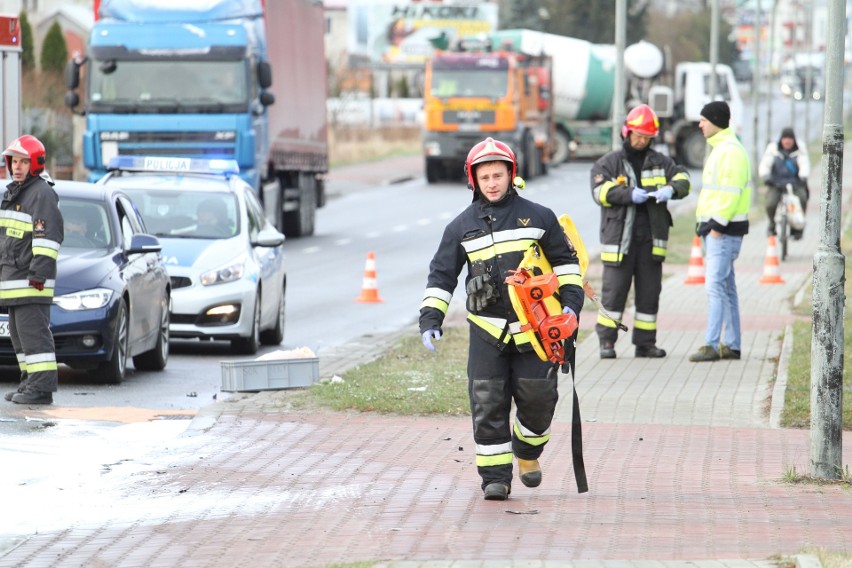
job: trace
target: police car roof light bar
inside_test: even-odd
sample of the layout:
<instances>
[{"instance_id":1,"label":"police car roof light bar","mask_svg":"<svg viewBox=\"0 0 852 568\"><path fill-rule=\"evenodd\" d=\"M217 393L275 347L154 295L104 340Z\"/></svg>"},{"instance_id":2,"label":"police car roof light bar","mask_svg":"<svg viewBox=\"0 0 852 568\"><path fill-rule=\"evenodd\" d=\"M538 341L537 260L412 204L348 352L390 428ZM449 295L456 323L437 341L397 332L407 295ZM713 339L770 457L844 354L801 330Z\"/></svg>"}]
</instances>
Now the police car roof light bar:
<instances>
[{"instance_id":1,"label":"police car roof light bar","mask_svg":"<svg viewBox=\"0 0 852 568\"><path fill-rule=\"evenodd\" d=\"M111 171L160 172L179 174L188 173L217 174L228 176L239 174L239 166L235 159L197 159L155 156L115 156L109 162L106 170Z\"/></svg>"}]
</instances>

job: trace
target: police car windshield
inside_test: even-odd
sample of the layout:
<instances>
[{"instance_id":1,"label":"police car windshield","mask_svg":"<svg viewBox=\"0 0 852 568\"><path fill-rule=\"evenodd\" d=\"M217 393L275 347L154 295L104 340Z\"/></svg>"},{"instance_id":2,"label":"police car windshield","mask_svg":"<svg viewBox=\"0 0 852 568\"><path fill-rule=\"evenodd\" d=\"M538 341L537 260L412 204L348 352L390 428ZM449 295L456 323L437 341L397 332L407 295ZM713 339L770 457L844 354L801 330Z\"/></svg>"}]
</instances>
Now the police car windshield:
<instances>
[{"instance_id":1,"label":"police car windshield","mask_svg":"<svg viewBox=\"0 0 852 568\"><path fill-rule=\"evenodd\" d=\"M223 192L193 191L184 190L177 192L139 188L124 188L125 192L134 200L149 232L159 237L165 238L220 239L234 237L239 231L238 203L235 195Z\"/></svg>"}]
</instances>

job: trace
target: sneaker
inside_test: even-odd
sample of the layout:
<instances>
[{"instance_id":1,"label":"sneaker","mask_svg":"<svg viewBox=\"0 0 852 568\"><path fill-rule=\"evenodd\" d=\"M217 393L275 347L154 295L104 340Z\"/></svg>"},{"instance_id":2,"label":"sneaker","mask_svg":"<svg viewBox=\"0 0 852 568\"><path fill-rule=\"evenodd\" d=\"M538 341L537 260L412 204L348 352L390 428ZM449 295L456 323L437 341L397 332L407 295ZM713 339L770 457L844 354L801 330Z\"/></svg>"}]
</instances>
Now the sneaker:
<instances>
[{"instance_id":1,"label":"sneaker","mask_svg":"<svg viewBox=\"0 0 852 568\"><path fill-rule=\"evenodd\" d=\"M721 343L719 353L721 359L734 360L739 360L741 357L741 351L732 349L728 346Z\"/></svg>"},{"instance_id":2,"label":"sneaker","mask_svg":"<svg viewBox=\"0 0 852 568\"><path fill-rule=\"evenodd\" d=\"M689 361L694 362L699 362L716 361L720 359L720 355L714 347L710 345L704 345L699 348L698 352L694 353L689 356Z\"/></svg>"},{"instance_id":3,"label":"sneaker","mask_svg":"<svg viewBox=\"0 0 852 568\"><path fill-rule=\"evenodd\" d=\"M600 341L600 359L616 359L616 353L613 342L605 340Z\"/></svg>"},{"instance_id":4,"label":"sneaker","mask_svg":"<svg viewBox=\"0 0 852 568\"><path fill-rule=\"evenodd\" d=\"M15 393L11 398L11 402L19 404L53 404L52 392L48 392L32 390L24 390L23 392Z\"/></svg>"},{"instance_id":5,"label":"sneaker","mask_svg":"<svg viewBox=\"0 0 852 568\"><path fill-rule=\"evenodd\" d=\"M495 482L487 485L484 489L484 500L492 500L503 501L507 500L510 490L509 486L505 483Z\"/></svg>"},{"instance_id":6,"label":"sneaker","mask_svg":"<svg viewBox=\"0 0 852 568\"><path fill-rule=\"evenodd\" d=\"M666 356L666 351L654 345L648 346L638 346L638 344L635 348L635 357L640 358L661 358Z\"/></svg>"},{"instance_id":7,"label":"sneaker","mask_svg":"<svg viewBox=\"0 0 852 568\"><path fill-rule=\"evenodd\" d=\"M519 470L519 475L522 482L526 487L536 487L540 485L542 478L542 472L538 460L525 460L517 457L517 459Z\"/></svg>"}]
</instances>

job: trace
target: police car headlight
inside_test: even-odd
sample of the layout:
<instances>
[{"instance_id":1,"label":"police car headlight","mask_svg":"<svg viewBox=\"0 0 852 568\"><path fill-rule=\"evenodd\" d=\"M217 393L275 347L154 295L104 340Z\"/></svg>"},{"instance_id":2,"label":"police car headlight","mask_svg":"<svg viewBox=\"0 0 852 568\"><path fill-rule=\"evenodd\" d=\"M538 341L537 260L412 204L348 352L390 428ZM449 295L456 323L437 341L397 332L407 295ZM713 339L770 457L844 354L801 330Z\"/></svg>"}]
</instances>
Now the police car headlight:
<instances>
[{"instance_id":1,"label":"police car headlight","mask_svg":"<svg viewBox=\"0 0 852 568\"><path fill-rule=\"evenodd\" d=\"M52 302L64 310L73 311L88 310L101 308L107 305L110 301L114 292L108 289L98 288L55 297Z\"/></svg>"},{"instance_id":2,"label":"police car headlight","mask_svg":"<svg viewBox=\"0 0 852 568\"><path fill-rule=\"evenodd\" d=\"M242 256L220 268L211 270L200 275L200 281L203 286L207 286L230 282L237 280L243 277L245 270L246 257Z\"/></svg>"}]
</instances>

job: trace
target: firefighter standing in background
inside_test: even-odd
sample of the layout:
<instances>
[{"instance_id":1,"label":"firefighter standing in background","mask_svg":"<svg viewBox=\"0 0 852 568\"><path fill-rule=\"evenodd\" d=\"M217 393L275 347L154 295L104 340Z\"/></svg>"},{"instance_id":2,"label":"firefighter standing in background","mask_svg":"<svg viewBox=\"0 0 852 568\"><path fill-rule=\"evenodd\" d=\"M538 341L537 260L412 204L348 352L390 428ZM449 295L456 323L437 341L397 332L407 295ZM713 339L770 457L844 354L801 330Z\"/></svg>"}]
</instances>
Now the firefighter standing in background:
<instances>
[{"instance_id":1,"label":"firefighter standing in background","mask_svg":"<svg viewBox=\"0 0 852 568\"><path fill-rule=\"evenodd\" d=\"M601 208L601 259L604 265L601 297L603 306L615 320L621 321L631 283L635 281L635 313L632 338L636 357L665 357L667 352L656 345L658 308L662 284L662 264L666 257L667 241L672 221L666 202L688 196L690 189L690 180L686 169L676 165L672 159L650 148L651 143L659 131L658 117L649 106L642 104L629 111L622 131L623 147L601 157L594 165L591 172L592 197ZM616 358L615 344L618 330L613 319L598 314L596 329L600 342L600 358L607 359Z\"/></svg>"},{"instance_id":2,"label":"firefighter standing in background","mask_svg":"<svg viewBox=\"0 0 852 568\"><path fill-rule=\"evenodd\" d=\"M52 404L54 392L58 391L58 375L53 338L49 327L51 306L54 293L57 258L64 235L63 221L58 205L58 197L51 184L40 176L44 172L46 157L45 147L38 139L30 135L25 135L12 142L4 152L7 169L13 180L7 187L0 205L0 304L8 309L10 335L21 371L21 379L18 389L5 394L5 400L20 404Z\"/></svg>"},{"instance_id":3,"label":"firefighter standing in background","mask_svg":"<svg viewBox=\"0 0 852 568\"><path fill-rule=\"evenodd\" d=\"M540 359L531 346L527 334L521 330L504 281L510 270L516 270L528 248L536 241L558 277L560 301L564 312L578 314L583 305L584 295L576 252L570 245L552 210L518 196L513 184L518 166L513 151L504 143L489 138L470 149L465 166L469 187L473 192L473 202L446 227L438 249L431 262L427 285L420 311L420 330L424 346L431 351L437 350L433 342L441 338L441 328L463 267L468 266L466 281L469 333L468 386L476 448L476 462L485 500L506 500L511 491L513 456L517 459L520 478L524 486L535 487L541 483L542 475L538 460L550 435L550 426L558 398L557 383L557 365ZM513 399L517 408L514 425L509 422Z\"/></svg>"}]
</instances>

